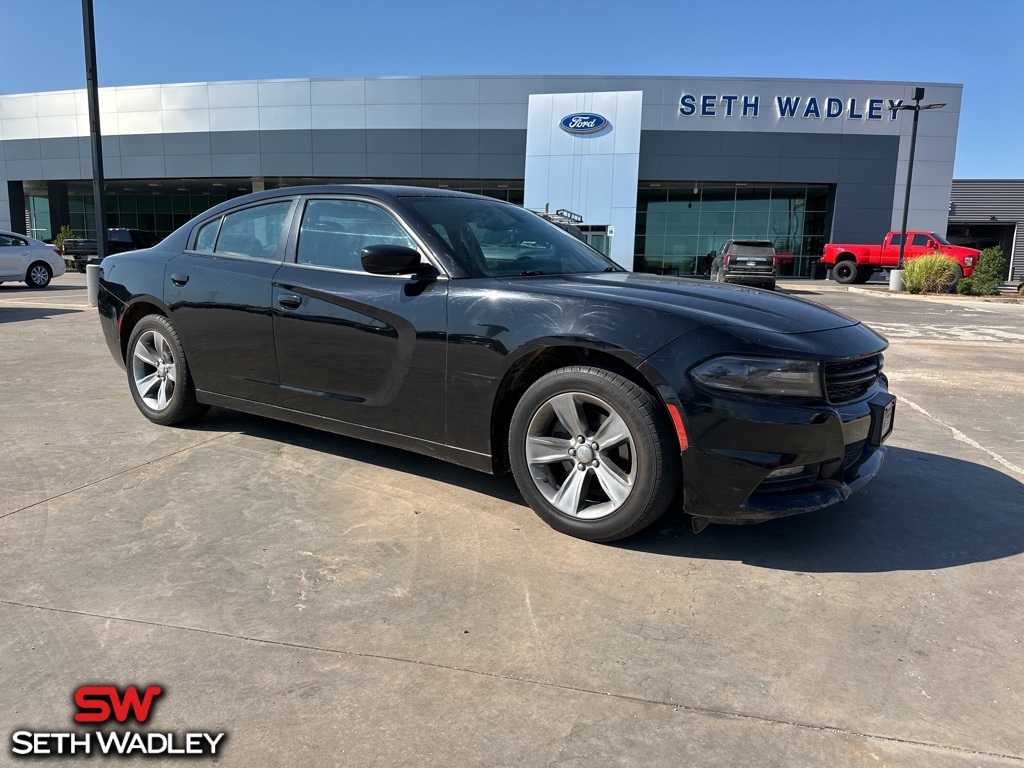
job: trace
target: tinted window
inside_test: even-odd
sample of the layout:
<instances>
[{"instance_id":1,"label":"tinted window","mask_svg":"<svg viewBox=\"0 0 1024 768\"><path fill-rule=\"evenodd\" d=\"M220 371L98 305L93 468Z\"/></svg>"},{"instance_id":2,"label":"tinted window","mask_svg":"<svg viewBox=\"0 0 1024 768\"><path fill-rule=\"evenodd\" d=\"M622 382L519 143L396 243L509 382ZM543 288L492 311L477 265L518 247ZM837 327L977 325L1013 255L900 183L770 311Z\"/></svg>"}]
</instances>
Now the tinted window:
<instances>
[{"instance_id":1,"label":"tinted window","mask_svg":"<svg viewBox=\"0 0 1024 768\"><path fill-rule=\"evenodd\" d=\"M291 206L291 201L285 201L248 208L225 216L217 240L216 253L259 259L271 260L275 259L285 219Z\"/></svg>"},{"instance_id":2,"label":"tinted window","mask_svg":"<svg viewBox=\"0 0 1024 768\"><path fill-rule=\"evenodd\" d=\"M903 238L902 233L897 233L892 236L890 243L893 246L899 246L901 243Z\"/></svg>"},{"instance_id":3,"label":"tinted window","mask_svg":"<svg viewBox=\"0 0 1024 768\"><path fill-rule=\"evenodd\" d=\"M126 230L108 230L108 240L114 242L132 242L131 234Z\"/></svg>"},{"instance_id":4,"label":"tinted window","mask_svg":"<svg viewBox=\"0 0 1024 768\"><path fill-rule=\"evenodd\" d=\"M539 216L523 209L506 203L472 198L410 197L403 201L413 209L450 244L452 254L473 277L548 274L572 274L622 270L615 263L590 248L573 236Z\"/></svg>"},{"instance_id":5,"label":"tinted window","mask_svg":"<svg viewBox=\"0 0 1024 768\"><path fill-rule=\"evenodd\" d=\"M923 247L928 245L929 237L925 234L913 234L911 245L914 246Z\"/></svg>"},{"instance_id":6,"label":"tinted window","mask_svg":"<svg viewBox=\"0 0 1024 768\"><path fill-rule=\"evenodd\" d=\"M222 219L218 218L206 224L200 229L195 242L194 250L201 252L213 252L216 238L221 220Z\"/></svg>"},{"instance_id":7,"label":"tinted window","mask_svg":"<svg viewBox=\"0 0 1024 768\"><path fill-rule=\"evenodd\" d=\"M361 258L362 249L370 245L390 244L416 248L415 244L398 223L388 212L378 206L366 202L347 200L312 200L307 204L299 235L297 254L297 263L354 271L362 271Z\"/></svg>"},{"instance_id":8,"label":"tinted window","mask_svg":"<svg viewBox=\"0 0 1024 768\"><path fill-rule=\"evenodd\" d=\"M7 246L27 246L27 241L21 239L13 236L4 235L0 235L0 247Z\"/></svg>"},{"instance_id":9,"label":"tinted window","mask_svg":"<svg viewBox=\"0 0 1024 768\"><path fill-rule=\"evenodd\" d=\"M732 243L728 250L728 253L739 256L760 256L771 257L775 255L774 247L770 242L752 241L746 242L736 242Z\"/></svg>"}]
</instances>

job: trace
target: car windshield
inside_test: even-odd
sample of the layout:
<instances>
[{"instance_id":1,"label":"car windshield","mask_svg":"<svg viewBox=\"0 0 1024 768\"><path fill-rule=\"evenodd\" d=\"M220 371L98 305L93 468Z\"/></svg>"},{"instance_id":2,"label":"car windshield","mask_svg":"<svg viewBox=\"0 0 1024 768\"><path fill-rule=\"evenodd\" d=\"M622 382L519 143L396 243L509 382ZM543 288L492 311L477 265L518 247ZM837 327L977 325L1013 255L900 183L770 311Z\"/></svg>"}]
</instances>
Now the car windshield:
<instances>
[{"instance_id":1,"label":"car windshield","mask_svg":"<svg viewBox=\"0 0 1024 768\"><path fill-rule=\"evenodd\" d=\"M946 245L950 245L946 238L936 233L932 232L931 237L936 240L939 244Z\"/></svg>"},{"instance_id":2,"label":"car windshield","mask_svg":"<svg viewBox=\"0 0 1024 768\"><path fill-rule=\"evenodd\" d=\"M445 242L454 256L473 277L492 277L590 273L623 270L619 266L565 231L533 213L513 205L496 201L450 197L413 197L404 199Z\"/></svg>"}]
</instances>

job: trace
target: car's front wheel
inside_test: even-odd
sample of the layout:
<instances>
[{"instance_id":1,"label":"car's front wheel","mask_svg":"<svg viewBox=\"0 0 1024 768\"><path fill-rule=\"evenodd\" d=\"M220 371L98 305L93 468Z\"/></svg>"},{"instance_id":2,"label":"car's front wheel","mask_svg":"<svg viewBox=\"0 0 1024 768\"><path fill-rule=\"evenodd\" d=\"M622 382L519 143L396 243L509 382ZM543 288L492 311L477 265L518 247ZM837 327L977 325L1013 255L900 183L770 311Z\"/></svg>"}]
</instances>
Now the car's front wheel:
<instances>
[{"instance_id":1,"label":"car's front wheel","mask_svg":"<svg viewBox=\"0 0 1024 768\"><path fill-rule=\"evenodd\" d=\"M26 273L25 283L31 288L35 288L39 289L47 287L51 281L52 277L52 270L45 262L34 262L29 267Z\"/></svg>"},{"instance_id":2,"label":"car's front wheel","mask_svg":"<svg viewBox=\"0 0 1024 768\"><path fill-rule=\"evenodd\" d=\"M138 408L152 422L163 425L174 425L194 420L207 411L209 407L198 402L191 375L180 340L173 326L167 318L160 315L147 315L135 326L128 343L126 365L130 390Z\"/></svg>"},{"instance_id":3,"label":"car's front wheel","mask_svg":"<svg viewBox=\"0 0 1024 768\"><path fill-rule=\"evenodd\" d=\"M512 468L519 489L535 512L556 530L590 541L612 541L630 536L658 520L674 496L679 477L678 445L659 404L646 390L622 376L598 367L575 366L556 370L539 379L525 394L515 409L511 423L509 446Z\"/></svg>"}]
</instances>

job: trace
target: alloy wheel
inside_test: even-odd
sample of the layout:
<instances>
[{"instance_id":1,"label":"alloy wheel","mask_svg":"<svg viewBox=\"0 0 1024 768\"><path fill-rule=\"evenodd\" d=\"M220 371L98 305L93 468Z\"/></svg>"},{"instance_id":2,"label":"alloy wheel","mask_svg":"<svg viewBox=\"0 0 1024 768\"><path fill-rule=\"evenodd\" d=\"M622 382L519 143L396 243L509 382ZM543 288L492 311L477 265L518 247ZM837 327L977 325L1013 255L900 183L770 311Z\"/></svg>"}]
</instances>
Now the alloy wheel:
<instances>
[{"instance_id":1,"label":"alloy wheel","mask_svg":"<svg viewBox=\"0 0 1024 768\"><path fill-rule=\"evenodd\" d=\"M168 340L161 334L150 329L138 337L132 355L132 371L134 384L139 395L146 405L155 411L163 411L169 406L176 387L176 368L174 354Z\"/></svg>"},{"instance_id":2,"label":"alloy wheel","mask_svg":"<svg viewBox=\"0 0 1024 768\"><path fill-rule=\"evenodd\" d=\"M36 286L44 286L50 281L50 276L46 267L40 264L36 264L29 272L29 280Z\"/></svg>"},{"instance_id":3,"label":"alloy wheel","mask_svg":"<svg viewBox=\"0 0 1024 768\"><path fill-rule=\"evenodd\" d=\"M554 396L541 405L532 418L527 431L525 454L531 477L536 487L549 503L566 516L583 520L597 520L611 515L625 503L632 491L638 470L634 437L620 414L604 400L583 392L568 392Z\"/></svg>"}]
</instances>

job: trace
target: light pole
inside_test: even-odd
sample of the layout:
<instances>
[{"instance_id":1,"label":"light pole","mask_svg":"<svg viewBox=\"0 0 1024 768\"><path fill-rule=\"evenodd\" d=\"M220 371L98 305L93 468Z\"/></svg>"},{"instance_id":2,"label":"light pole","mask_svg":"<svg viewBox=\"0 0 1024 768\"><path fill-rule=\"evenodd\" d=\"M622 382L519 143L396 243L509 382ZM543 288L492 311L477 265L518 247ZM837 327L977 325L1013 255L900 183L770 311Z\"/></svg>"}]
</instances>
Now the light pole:
<instances>
[{"instance_id":1,"label":"light pole","mask_svg":"<svg viewBox=\"0 0 1024 768\"><path fill-rule=\"evenodd\" d=\"M102 260L108 253L108 239L105 209L102 146L99 105L93 8L92 0L83 0L83 20L86 66L87 87L93 172L93 186L94 210L96 222L98 259Z\"/></svg>"},{"instance_id":2,"label":"light pole","mask_svg":"<svg viewBox=\"0 0 1024 768\"><path fill-rule=\"evenodd\" d=\"M907 236L907 227L911 190L911 186L916 144L919 117L920 111L942 108L947 105L944 103L921 105L920 101L924 98L925 91L924 87L915 87L913 94L914 105L895 106L895 110L914 112L905 194L902 222L899 256L897 268L901 270L904 268L904 254Z\"/></svg>"}]
</instances>

